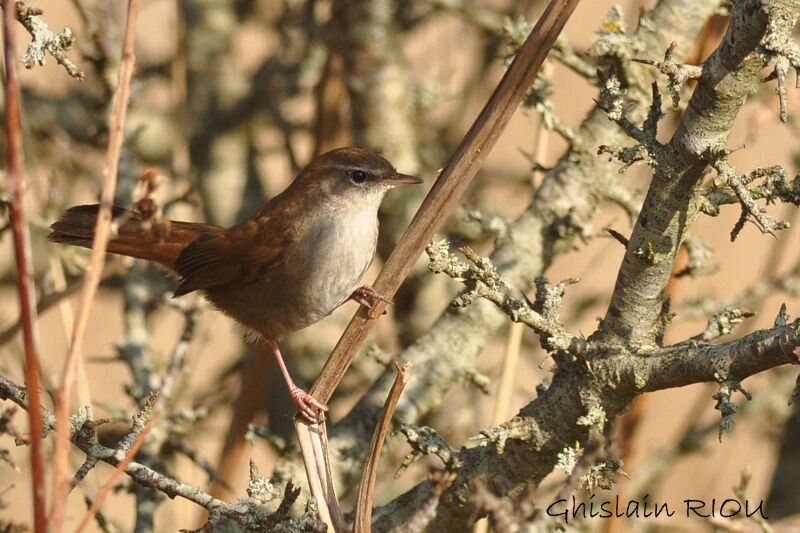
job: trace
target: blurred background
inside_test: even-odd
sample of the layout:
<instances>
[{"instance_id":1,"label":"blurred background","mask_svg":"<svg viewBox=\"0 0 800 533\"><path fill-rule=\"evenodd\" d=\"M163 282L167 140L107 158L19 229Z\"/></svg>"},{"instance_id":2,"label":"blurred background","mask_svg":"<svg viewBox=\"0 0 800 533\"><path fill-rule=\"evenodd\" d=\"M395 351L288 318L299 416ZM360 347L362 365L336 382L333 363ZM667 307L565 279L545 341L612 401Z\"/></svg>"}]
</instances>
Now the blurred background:
<instances>
[{"instance_id":1,"label":"blurred background","mask_svg":"<svg viewBox=\"0 0 800 533\"><path fill-rule=\"evenodd\" d=\"M246 217L283 189L314 155L338 146L359 145L383 153L402 172L421 176L429 188L497 83L520 35L520 16L532 22L545 4L534 0L416 0L361 2L238 0L142 0L136 28L136 68L115 203L128 207L143 194L138 178L148 168L158 173L153 197L170 218L230 225ZM290 422L294 409L269 351L246 343L233 323L191 294L180 305L168 300L173 281L151 265L110 257L87 334L74 408L91 404L94 417L110 417L100 437L113 446L155 379L172 361L189 316L196 321L167 415L144 447L142 460L230 501L245 494L251 457L263 475L271 472L282 449L295 441ZM44 20L55 33L68 25L77 39L69 55L86 75L83 82L71 78L51 57L44 66L21 71L26 161L30 183L25 206L30 217L37 286L41 296L74 286L87 262L88 252L45 242L47 227L67 206L97 202L125 11L125 3L99 0L54 0L42 4ZM796 370L776 369L744 382L754 401L742 404L735 431L718 438L713 386L700 385L646 395L620 424L617 448L631 477L607 494L682 505L683 499L728 499L746 468L753 475L746 495L753 503L771 498L770 518L800 512L800 486L773 477L782 443L797 442L798 428L784 435ZM749 223L734 243L729 237L740 211L732 205L715 218L701 217L691 230L712 248L705 276L677 278L670 289L676 317L666 334L668 344L701 333L714 306L734 301L757 314L743 323L736 335L772 325L782 302L791 317L800 311L795 270L800 261L797 224L770 239ZM528 207L544 170L558 162L568 142L544 126L540 107L520 107L440 236L488 255L505 225ZM509 418L535 397L535 385L548 377L550 365L532 332L522 330L520 355L508 405L495 412L502 362L512 334L505 327L482 352L475 375L448 393L446 406L424 419L454 446L467 445L480 429ZM423 334L459 291L459 284L429 272L421 259L387 316L382 318L330 406L333 421L344 415L396 353ZM562 255L546 274L551 282L580 277L567 291L561 315L571 332L590 334L605 311L624 249L603 230L630 231L627 212L608 202L573 250ZM738 172L779 164L793 174L798 156L795 90L789 89L790 122L780 123L774 86L764 83L743 109L729 142ZM618 23L620 32L635 32L639 13L656 2L625 1L610 15L612 1L582 1L567 25L564 42L590 70L603 67L602 58L588 54L596 32ZM562 61L548 61L538 87L562 128L576 128L595 105L597 87ZM286 339L282 345L295 377L310 385L357 306L351 301L323 321ZM24 354L14 326L18 316L10 233L0 220L0 372L22 384ZM41 313L39 325L45 404L52 408L77 300L74 295L59 300ZM30 521L29 452L4 435L0 447L8 450L10 462L0 464L1 517ZM423 190L394 192L383 205L380 250L366 280L371 282L424 195ZM438 463L424 459L395 480L391 476L409 447L395 434L382 461L377 503L385 502L419 482ZM160 502L154 524L158 532L201 526L205 510L178 499ZM132 531L136 518L133 490L127 479L102 507L111 531ZM581 526L590 531L636 531L656 528L709 529L703 522L679 517L666 520L588 521ZM94 496L112 471L100 464L70 496L66 527L74 527L86 511L82 493ZM695 42L679 43L697 64L713 51L727 26L724 12L710 19ZM637 204L649 182L649 168L635 165L621 179ZM666 99L659 137L667 141L680 115ZM541 502L548 502L564 476L555 472L540 489ZM797 222L796 211L779 204L766 207L775 218ZM637 50L634 57L661 60L665 50ZM22 52L30 38L19 25L14 38ZM28 419L18 412L15 427L25 430ZM75 452L71 464L76 470L84 457Z\"/></svg>"}]
</instances>

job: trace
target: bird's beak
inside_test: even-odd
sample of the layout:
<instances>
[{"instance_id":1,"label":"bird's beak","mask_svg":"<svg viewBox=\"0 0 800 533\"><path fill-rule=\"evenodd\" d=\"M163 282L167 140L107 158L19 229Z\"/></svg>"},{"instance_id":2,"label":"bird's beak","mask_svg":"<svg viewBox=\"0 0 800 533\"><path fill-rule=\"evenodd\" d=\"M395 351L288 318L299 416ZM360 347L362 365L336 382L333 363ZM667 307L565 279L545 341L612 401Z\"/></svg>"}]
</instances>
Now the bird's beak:
<instances>
[{"instance_id":1,"label":"bird's beak","mask_svg":"<svg viewBox=\"0 0 800 533\"><path fill-rule=\"evenodd\" d=\"M402 184L419 184L423 183L423 180L417 177L409 175L394 172L394 175L389 177L387 181L393 185Z\"/></svg>"}]
</instances>

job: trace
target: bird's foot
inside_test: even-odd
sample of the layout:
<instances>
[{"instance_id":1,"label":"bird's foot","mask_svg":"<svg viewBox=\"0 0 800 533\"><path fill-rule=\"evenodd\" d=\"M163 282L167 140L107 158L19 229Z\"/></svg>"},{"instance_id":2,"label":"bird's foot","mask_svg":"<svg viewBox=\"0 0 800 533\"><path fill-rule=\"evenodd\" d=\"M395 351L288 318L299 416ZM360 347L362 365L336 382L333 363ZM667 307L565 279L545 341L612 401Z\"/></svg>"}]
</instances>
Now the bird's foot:
<instances>
[{"instance_id":1,"label":"bird's foot","mask_svg":"<svg viewBox=\"0 0 800 533\"><path fill-rule=\"evenodd\" d=\"M292 384L289 391L292 399L297 406L301 415L304 419L312 424L319 424L326 418L324 413L328 411L328 407L324 404L299 387Z\"/></svg>"},{"instance_id":2,"label":"bird's foot","mask_svg":"<svg viewBox=\"0 0 800 533\"><path fill-rule=\"evenodd\" d=\"M382 301L392 306L393 302L379 293L369 285L365 285L358 288L351 294L350 298L361 305L365 307L368 311L370 318L375 318L374 312L373 310L378 301ZM384 310L382 314L386 314L386 310Z\"/></svg>"}]
</instances>

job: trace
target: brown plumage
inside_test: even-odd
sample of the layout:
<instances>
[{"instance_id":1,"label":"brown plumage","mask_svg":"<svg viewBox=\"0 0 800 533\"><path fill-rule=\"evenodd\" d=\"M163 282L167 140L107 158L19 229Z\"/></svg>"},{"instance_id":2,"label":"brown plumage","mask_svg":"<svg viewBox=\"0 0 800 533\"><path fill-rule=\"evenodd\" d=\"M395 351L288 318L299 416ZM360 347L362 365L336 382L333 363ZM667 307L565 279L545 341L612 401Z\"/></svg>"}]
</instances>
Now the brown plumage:
<instances>
[{"instance_id":1,"label":"brown plumage","mask_svg":"<svg viewBox=\"0 0 800 533\"><path fill-rule=\"evenodd\" d=\"M363 304L366 297L379 298L370 288L358 287L373 257L378 235L377 212L385 193L398 184L422 182L417 178L397 173L390 163L378 155L356 148L341 148L319 156L281 193L248 219L227 229L209 224L170 221L162 225L155 225L140 214L114 207L113 217L121 222L117 234L108 245L109 252L145 259L160 264L179 276L180 282L175 292L176 297L199 289L220 310L272 344L293 398L304 415L312 421L319 420L312 407L324 409L322 404L294 385L283 363L276 341L288 333L307 326L325 316L352 296ZM52 226L51 241L90 248L99 207L91 205L72 207Z\"/></svg>"},{"instance_id":2,"label":"brown plumage","mask_svg":"<svg viewBox=\"0 0 800 533\"><path fill-rule=\"evenodd\" d=\"M177 263L179 256L188 245L204 234L214 235L225 230L221 227L205 223L169 222L165 235L159 235L158 231L144 228L142 215L116 207L112 207L112 217L118 221L124 219L114 239L109 242L108 252L128 256L155 262L178 274ZM91 248L99 205L78 205L67 210L58 221L52 224L48 240L55 242Z\"/></svg>"}]
</instances>

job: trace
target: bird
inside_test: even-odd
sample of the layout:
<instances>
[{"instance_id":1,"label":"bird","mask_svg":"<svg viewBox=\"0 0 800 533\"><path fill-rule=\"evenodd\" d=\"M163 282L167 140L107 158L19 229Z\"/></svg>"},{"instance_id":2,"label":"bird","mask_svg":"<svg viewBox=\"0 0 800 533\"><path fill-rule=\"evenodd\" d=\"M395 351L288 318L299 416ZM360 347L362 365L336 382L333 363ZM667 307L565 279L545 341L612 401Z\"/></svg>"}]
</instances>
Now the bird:
<instances>
[{"instance_id":1,"label":"bird","mask_svg":"<svg viewBox=\"0 0 800 533\"><path fill-rule=\"evenodd\" d=\"M146 260L163 266L180 279L173 295L178 297L198 290L217 309L242 325L249 334L268 343L276 359L293 400L303 418L312 423L320 423L328 407L295 384L280 352L278 341L288 334L317 322L350 298L370 309L378 300L389 301L367 285L360 284L374 257L378 236L378 209L386 193L397 185L422 183L422 179L397 172L392 164L381 156L360 148L346 147L332 150L316 157L286 188L250 217L229 228L204 223L169 221L154 225L146 213L113 206L112 215L119 227L108 245L108 252ZM49 229L48 241L91 248L99 207L95 204L70 207Z\"/></svg>"}]
</instances>

